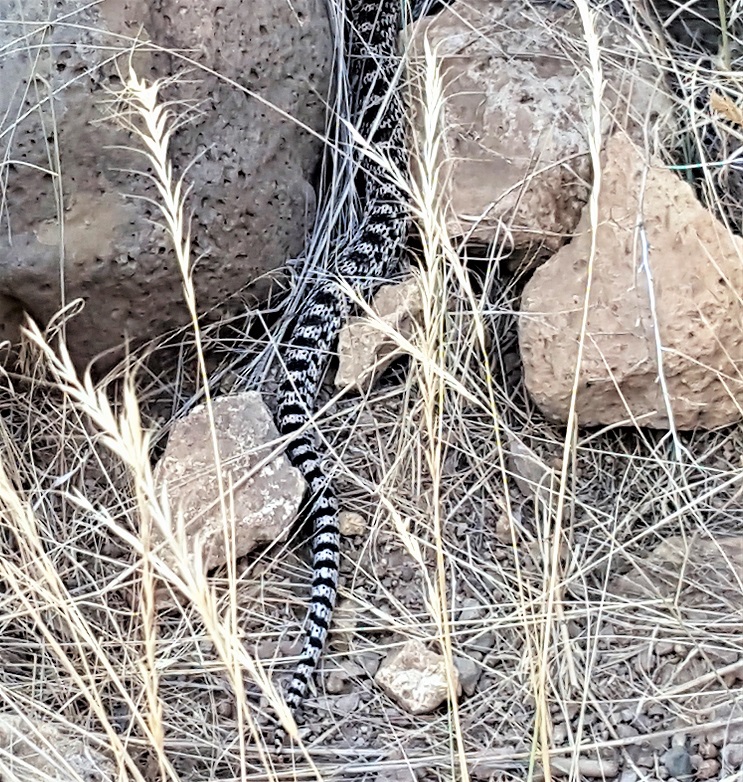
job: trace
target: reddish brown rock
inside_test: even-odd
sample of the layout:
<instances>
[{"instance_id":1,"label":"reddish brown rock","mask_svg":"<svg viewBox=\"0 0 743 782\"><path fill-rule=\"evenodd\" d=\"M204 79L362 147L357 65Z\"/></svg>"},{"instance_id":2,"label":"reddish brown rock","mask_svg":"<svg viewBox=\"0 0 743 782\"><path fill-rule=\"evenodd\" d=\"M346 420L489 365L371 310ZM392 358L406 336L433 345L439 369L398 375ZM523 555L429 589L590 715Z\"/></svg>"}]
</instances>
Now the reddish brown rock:
<instances>
[{"instance_id":1,"label":"reddish brown rock","mask_svg":"<svg viewBox=\"0 0 743 782\"><path fill-rule=\"evenodd\" d=\"M656 161L648 164L624 136L614 136L607 145L601 177L598 223L587 326L576 399L578 422L583 425L603 425L634 421L643 426L667 428L670 412L677 428L716 427L739 420L743 395L743 311L743 240L734 236L697 201L689 185ZM591 249L589 208L585 209L574 240L538 269L524 290L518 328L527 389L544 413L555 420L565 421L570 407ZM659 382L659 354L665 383Z\"/></svg>"}]
</instances>

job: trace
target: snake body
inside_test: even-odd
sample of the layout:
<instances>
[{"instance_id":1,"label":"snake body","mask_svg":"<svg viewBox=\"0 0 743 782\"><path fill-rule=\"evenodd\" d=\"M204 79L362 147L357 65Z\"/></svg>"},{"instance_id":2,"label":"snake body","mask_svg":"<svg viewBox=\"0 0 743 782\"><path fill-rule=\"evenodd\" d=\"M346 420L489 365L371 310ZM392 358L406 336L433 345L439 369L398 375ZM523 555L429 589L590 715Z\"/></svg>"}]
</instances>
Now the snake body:
<instances>
[{"instance_id":1,"label":"snake body","mask_svg":"<svg viewBox=\"0 0 743 782\"><path fill-rule=\"evenodd\" d=\"M382 282L397 271L408 231L408 209L402 185L407 164L405 140L405 115L401 89L400 58L397 49L404 11L404 0L346 0L348 70L351 86L351 120L362 142L357 145L358 171L355 182L362 213L351 239L339 249L332 274L316 281L290 331L284 355L285 375L278 392L277 426L281 434L290 438L286 454L305 477L310 491L304 515L312 528L312 584L306 631L301 655L285 697L289 707L295 712L303 700L326 641L337 597L339 568L338 500L322 464L323 456L318 436L311 423L320 386L340 328L350 313L351 303L340 283L344 283L368 300Z\"/></svg>"}]
</instances>

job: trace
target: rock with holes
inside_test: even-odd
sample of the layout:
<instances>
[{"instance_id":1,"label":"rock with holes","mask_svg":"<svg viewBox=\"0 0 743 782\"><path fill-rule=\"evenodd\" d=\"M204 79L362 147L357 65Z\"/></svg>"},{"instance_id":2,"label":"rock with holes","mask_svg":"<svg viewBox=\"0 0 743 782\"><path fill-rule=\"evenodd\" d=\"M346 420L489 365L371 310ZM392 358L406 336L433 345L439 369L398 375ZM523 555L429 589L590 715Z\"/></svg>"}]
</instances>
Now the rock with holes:
<instances>
[{"instance_id":1,"label":"rock with holes","mask_svg":"<svg viewBox=\"0 0 743 782\"><path fill-rule=\"evenodd\" d=\"M144 340L189 322L182 295L181 274L155 204L159 200L153 182L131 170L152 171L142 155L122 148L143 146L114 119L113 96L132 62L141 77L174 77L162 95L184 119L172 138L171 155L176 174L184 173L191 192L186 211L193 243L194 278L199 309L213 318L244 308L244 292L261 299L271 283L265 274L301 252L313 213L312 181L323 144L314 134L324 129L332 44L324 0L252 0L247 14L242 0L184 3L177 0L118 0L111 2L24 0L23 4L5 3L0 18L0 133L4 139L3 209L0 215L0 298L28 311L44 326L64 304L80 297L86 307L67 324L66 335L73 358L80 364L128 339ZM144 44L132 54L133 40ZM10 321L7 305L0 320ZM17 319L10 324L17 335Z\"/></svg>"},{"instance_id":2,"label":"rock with holes","mask_svg":"<svg viewBox=\"0 0 743 782\"><path fill-rule=\"evenodd\" d=\"M743 265L743 239L734 236L697 201L691 187L657 161L647 162L626 137L616 136L607 144L602 171L595 255L591 263L591 219L587 207L573 240L538 269L523 291L519 336L527 389L545 414L565 422L570 408L582 329L584 301L590 269L591 287L575 402L578 423L588 426L633 422L643 426L667 428L672 417L676 428L717 427L740 420L743 386L739 368L743 363Z\"/></svg>"},{"instance_id":3,"label":"rock with holes","mask_svg":"<svg viewBox=\"0 0 743 782\"><path fill-rule=\"evenodd\" d=\"M419 73L426 68L426 41L434 56L444 98L439 126L438 180L442 202L448 206L446 220L449 234L520 249L537 245L550 252L558 248L573 231L589 194L591 171L588 141L592 92L587 76L589 61L585 33L575 6L477 0L454 4L437 16L422 20L414 29L412 73ZM637 42L606 14L596 14L605 83L602 101L606 132L615 116L641 138L656 114L670 115L673 106L667 96L662 74L646 60L638 63ZM437 97L431 76L414 81L416 124L420 138L431 119L430 108Z\"/></svg>"},{"instance_id":4,"label":"rock with holes","mask_svg":"<svg viewBox=\"0 0 743 782\"><path fill-rule=\"evenodd\" d=\"M449 681L455 693L459 693L459 675L456 667L448 668L444 657L428 650L420 640L411 640L395 653L391 654L379 669L374 678L377 684L404 709L413 714L423 714L431 712L449 698Z\"/></svg>"},{"instance_id":5,"label":"rock with holes","mask_svg":"<svg viewBox=\"0 0 743 782\"><path fill-rule=\"evenodd\" d=\"M423 303L419 284L415 277L399 284L382 286L375 296L372 305L375 317L360 316L351 318L340 331L338 343L339 363L335 378L335 386L341 389L351 386L361 391L368 389L374 378L390 364L396 355L401 341L411 339L423 313Z\"/></svg>"},{"instance_id":6,"label":"rock with holes","mask_svg":"<svg viewBox=\"0 0 743 782\"><path fill-rule=\"evenodd\" d=\"M225 562L228 556L239 557L249 553L257 544L281 540L287 535L302 501L306 485L300 473L283 454L272 455L278 435L271 415L256 391L218 398L212 404L214 432L206 406L201 406L175 425L155 475L158 484L165 487L169 499L172 529L166 534L156 528L153 544L165 561L176 566L180 563L201 561L206 571ZM218 463L215 457L215 444L218 452Z\"/></svg>"},{"instance_id":7,"label":"rock with holes","mask_svg":"<svg viewBox=\"0 0 743 782\"><path fill-rule=\"evenodd\" d=\"M89 782L112 782L120 778L115 764L109 754L91 743L82 731L73 733L68 727L63 729L50 722L41 722L25 717L5 714L0 716L0 751L2 755L3 779L23 780L23 782L78 782L82 780Z\"/></svg>"}]
</instances>

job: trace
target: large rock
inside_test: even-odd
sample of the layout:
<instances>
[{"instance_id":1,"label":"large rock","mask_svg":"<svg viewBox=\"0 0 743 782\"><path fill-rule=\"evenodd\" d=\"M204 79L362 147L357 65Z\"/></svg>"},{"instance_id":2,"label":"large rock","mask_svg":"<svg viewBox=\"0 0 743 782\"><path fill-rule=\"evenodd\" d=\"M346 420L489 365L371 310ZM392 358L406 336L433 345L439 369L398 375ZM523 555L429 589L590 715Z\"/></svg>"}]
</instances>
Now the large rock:
<instances>
[{"instance_id":1,"label":"large rock","mask_svg":"<svg viewBox=\"0 0 743 782\"><path fill-rule=\"evenodd\" d=\"M176 112L190 104L189 120L173 135L172 152L176 173L185 171L193 192L189 198L198 307L219 317L222 303L247 287L259 299L267 292L265 273L300 253L313 212L313 192L309 182L320 156L321 144L308 130L323 130L331 46L324 0L252 0L248 13L242 0L205 0L201 2L121 0L93 3L77 0L50 5L46 0L0 1L0 123L4 141L3 206L0 216L0 316L6 334L19 303L44 325L63 303L81 296L86 308L67 325L67 340L74 358L81 363L127 339L145 339L187 322L179 275L169 240L157 224L157 210L139 195L157 199L154 189L130 170L148 168L143 157L122 149L120 145L142 146L110 118L112 94L128 71L131 40L152 41L132 57L139 75L150 79L181 74L180 83L169 85L164 97L178 101ZM155 50L162 46L181 55Z\"/></svg>"},{"instance_id":2,"label":"large rock","mask_svg":"<svg viewBox=\"0 0 743 782\"><path fill-rule=\"evenodd\" d=\"M585 425L605 425L633 419L642 426L664 428L670 425L665 393L677 428L716 427L739 420L743 394L739 368L743 363L743 240L732 234L697 201L690 187L658 162L648 165L625 136L615 136L607 145L601 177L596 252L593 264L589 311L576 400L578 423ZM586 208L574 239L537 270L523 292L519 334L527 389L546 415L565 422L569 410L579 343L591 247L591 218ZM648 246L648 269L643 263L642 225ZM664 383L659 383L659 346Z\"/></svg>"},{"instance_id":3,"label":"large rock","mask_svg":"<svg viewBox=\"0 0 743 782\"><path fill-rule=\"evenodd\" d=\"M587 139L591 93L584 31L576 11L523 1L506 3L498 0L475 0L451 5L451 9L419 22L413 33L413 70L423 68L424 40L436 54L444 95L441 128L441 198L448 205L447 222L448 234L486 242L504 242L515 250L540 244L546 250L556 250L574 230L589 193L591 168ZM672 105L662 89L663 77L647 60L638 62L636 42L606 15L597 15L597 28L602 37L605 129L608 133L615 116L641 137L653 115L670 112ZM417 101L434 99L429 90ZM424 89L422 79L416 90Z\"/></svg>"},{"instance_id":4,"label":"large rock","mask_svg":"<svg viewBox=\"0 0 743 782\"><path fill-rule=\"evenodd\" d=\"M236 558L244 556L259 544L278 541L286 537L301 505L306 486L300 471L292 466L284 454L266 459L277 444L278 434L271 415L258 392L252 391L219 398L212 402L214 434L206 407L200 406L174 425L164 453L156 469L155 478L166 490L174 526L170 536L155 528L153 536L155 544L165 543L160 550L161 556L172 565L177 565L178 559L171 546L178 545L177 525L183 522L188 559L193 562L197 550L206 570L225 563L231 550ZM230 546L225 540L225 529L231 538ZM214 443L220 460L215 459Z\"/></svg>"}]
</instances>

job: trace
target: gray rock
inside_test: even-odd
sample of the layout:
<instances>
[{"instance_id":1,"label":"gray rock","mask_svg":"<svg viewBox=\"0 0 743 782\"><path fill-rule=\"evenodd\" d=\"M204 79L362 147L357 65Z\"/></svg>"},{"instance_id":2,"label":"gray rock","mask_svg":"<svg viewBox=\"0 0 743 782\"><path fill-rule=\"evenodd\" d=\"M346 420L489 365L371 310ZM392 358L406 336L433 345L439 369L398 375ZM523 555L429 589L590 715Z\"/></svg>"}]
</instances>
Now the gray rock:
<instances>
[{"instance_id":1,"label":"gray rock","mask_svg":"<svg viewBox=\"0 0 743 782\"><path fill-rule=\"evenodd\" d=\"M723 763L731 769L737 769L743 766L743 744L733 743L728 743L723 747L722 754Z\"/></svg>"},{"instance_id":2,"label":"gray rock","mask_svg":"<svg viewBox=\"0 0 743 782\"><path fill-rule=\"evenodd\" d=\"M264 297L269 283L264 274L300 253L314 206L310 180L321 153L321 143L302 127L323 131L330 58L329 24L322 0L252 0L248 14L241 0L184 3L177 0L122 0L100 3L72 0L51 5L47 0L0 1L0 131L6 140L2 215L0 219L0 320L5 331L17 328L15 313L22 306L44 326L64 303L80 297L85 309L66 325L67 341L74 359L81 363L129 338L140 341L189 322L182 298L181 281L169 239L157 224L159 213L141 196L157 198L152 184L129 170L148 170L146 160L122 146L142 147L106 114L129 66L131 40L140 40L188 54L197 64L144 45L131 59L140 76L150 79L188 71L181 83L169 85L163 97L195 108L173 137L171 147L176 176L186 170L192 193L187 208L191 221L198 307L216 318L226 312L218 308L249 284L252 295ZM266 102L293 118L288 120Z\"/></svg>"},{"instance_id":3,"label":"gray rock","mask_svg":"<svg viewBox=\"0 0 743 782\"><path fill-rule=\"evenodd\" d=\"M691 778L693 772L690 755L684 747L672 746L665 754L663 758L664 765L670 776L682 780Z\"/></svg>"},{"instance_id":4,"label":"gray rock","mask_svg":"<svg viewBox=\"0 0 743 782\"><path fill-rule=\"evenodd\" d=\"M458 613L457 620L464 625L473 625L485 615L486 610L481 601L476 598L470 597L466 597L461 601L460 608Z\"/></svg>"},{"instance_id":5,"label":"gray rock","mask_svg":"<svg viewBox=\"0 0 743 782\"><path fill-rule=\"evenodd\" d=\"M467 696L472 696L476 690L478 682L482 673L482 666L470 658L466 657L454 657L454 663L459 675L459 681L463 691Z\"/></svg>"}]
</instances>

